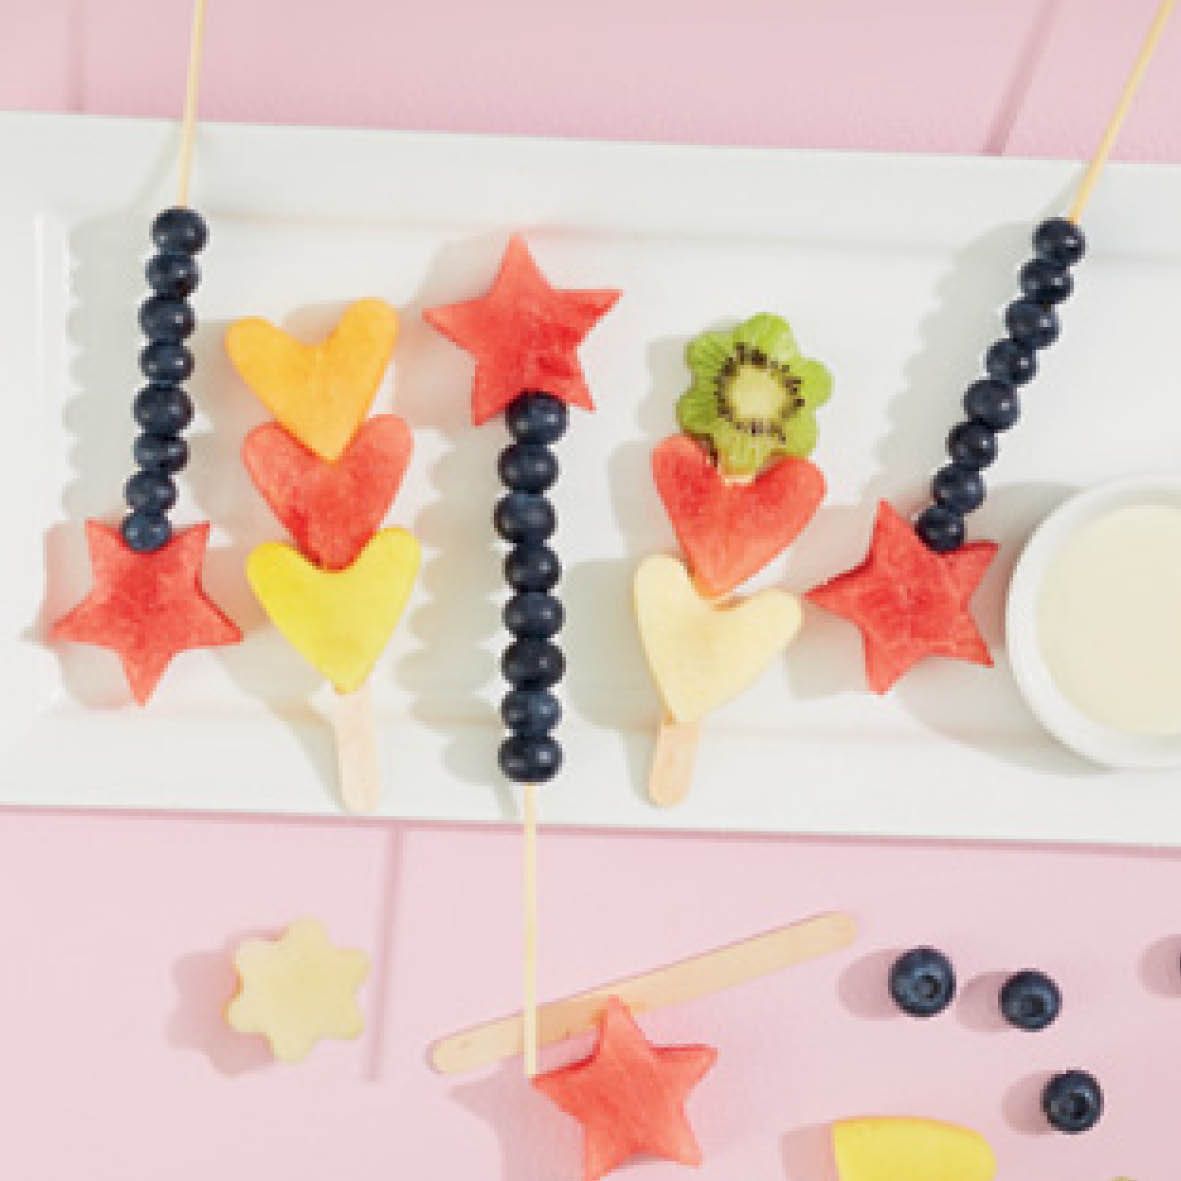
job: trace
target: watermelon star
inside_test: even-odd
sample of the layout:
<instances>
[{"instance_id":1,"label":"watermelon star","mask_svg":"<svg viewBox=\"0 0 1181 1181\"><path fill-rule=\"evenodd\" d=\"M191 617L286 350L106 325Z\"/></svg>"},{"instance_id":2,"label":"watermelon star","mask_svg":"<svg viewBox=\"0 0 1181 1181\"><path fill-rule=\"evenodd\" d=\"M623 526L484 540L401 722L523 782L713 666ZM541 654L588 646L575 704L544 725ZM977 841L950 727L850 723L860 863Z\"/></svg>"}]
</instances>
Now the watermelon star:
<instances>
[{"instance_id":1,"label":"watermelon star","mask_svg":"<svg viewBox=\"0 0 1181 1181\"><path fill-rule=\"evenodd\" d=\"M863 564L808 592L807 599L855 624L862 631L868 684L875 693L884 693L913 666L927 656L941 656L991 666L989 650L969 610L970 601L998 548L994 542L974 542L948 553L936 553L927 548L908 521L884 500L879 505L869 552Z\"/></svg>"},{"instance_id":2,"label":"watermelon star","mask_svg":"<svg viewBox=\"0 0 1181 1181\"><path fill-rule=\"evenodd\" d=\"M141 553L129 549L118 530L95 520L86 522L86 534L94 583L86 598L52 626L50 638L106 647L119 655L135 701L145 704L172 658L181 651L240 642L242 633L206 596L200 584L200 572L208 541L209 523L204 523L178 533L164 546L155 552Z\"/></svg>"},{"instance_id":3,"label":"watermelon star","mask_svg":"<svg viewBox=\"0 0 1181 1181\"><path fill-rule=\"evenodd\" d=\"M593 325L613 306L621 293L616 290L566 290L552 287L538 268L521 236L515 235L510 239L491 290L481 298L426 310L423 318L442 334L477 359L472 398L472 418L477 426L499 413L525 391L547 392L571 405L590 410L594 407L576 351Z\"/></svg>"},{"instance_id":4,"label":"watermelon star","mask_svg":"<svg viewBox=\"0 0 1181 1181\"><path fill-rule=\"evenodd\" d=\"M611 997L602 1018L598 1043L589 1058L534 1078L533 1085L584 1126L584 1181L597 1181L635 1155L646 1154L689 1165L700 1165L702 1154L683 1108L688 1094L714 1064L718 1052L706 1045L655 1047L649 1043L620 999Z\"/></svg>"}]
</instances>

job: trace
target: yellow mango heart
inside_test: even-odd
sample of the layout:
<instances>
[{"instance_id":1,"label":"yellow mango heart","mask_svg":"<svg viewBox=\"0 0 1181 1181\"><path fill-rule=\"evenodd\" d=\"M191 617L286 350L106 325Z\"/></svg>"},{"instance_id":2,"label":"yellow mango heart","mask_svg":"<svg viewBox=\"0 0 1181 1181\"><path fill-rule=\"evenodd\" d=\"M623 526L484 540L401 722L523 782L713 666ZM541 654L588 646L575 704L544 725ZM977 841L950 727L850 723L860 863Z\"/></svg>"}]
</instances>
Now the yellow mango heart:
<instances>
[{"instance_id":1,"label":"yellow mango heart","mask_svg":"<svg viewBox=\"0 0 1181 1181\"><path fill-rule=\"evenodd\" d=\"M379 298L359 300L348 307L327 340L308 346L264 319L255 317L237 321L226 330L225 347L237 372L275 418L293 436L322 459L333 463L344 452L369 410L393 353L399 323L394 309Z\"/></svg>"},{"instance_id":2,"label":"yellow mango heart","mask_svg":"<svg viewBox=\"0 0 1181 1181\"><path fill-rule=\"evenodd\" d=\"M998 1164L987 1141L976 1132L959 1126L915 1118L864 1118L841 1121L833 1125L833 1142L840 1181L951 1181L994 1181Z\"/></svg>"},{"instance_id":3,"label":"yellow mango heart","mask_svg":"<svg viewBox=\"0 0 1181 1181\"><path fill-rule=\"evenodd\" d=\"M662 554L644 559L637 571L633 593L639 628L650 669L670 715L680 723L695 722L751 685L770 662L796 636L803 618L798 599L786 591L771 588L732 604L720 604L700 596L682 562Z\"/></svg>"},{"instance_id":4,"label":"yellow mango heart","mask_svg":"<svg viewBox=\"0 0 1181 1181\"><path fill-rule=\"evenodd\" d=\"M390 528L376 533L350 567L332 572L315 566L289 545L275 542L258 545L247 559L246 573L250 585L267 614L289 643L341 693L353 692L365 682L403 612L418 571L421 552L416 538L404 529Z\"/></svg>"}]
</instances>

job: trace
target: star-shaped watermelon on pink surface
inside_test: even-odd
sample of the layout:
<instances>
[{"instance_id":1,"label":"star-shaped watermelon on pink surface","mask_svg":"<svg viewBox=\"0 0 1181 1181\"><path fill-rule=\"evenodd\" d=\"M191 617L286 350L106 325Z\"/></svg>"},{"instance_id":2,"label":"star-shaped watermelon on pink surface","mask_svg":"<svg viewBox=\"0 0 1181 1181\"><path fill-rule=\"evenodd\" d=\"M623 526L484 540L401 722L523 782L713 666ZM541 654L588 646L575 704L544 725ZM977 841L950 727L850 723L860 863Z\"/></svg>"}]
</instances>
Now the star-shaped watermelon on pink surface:
<instances>
[{"instance_id":1,"label":"star-shaped watermelon on pink surface","mask_svg":"<svg viewBox=\"0 0 1181 1181\"><path fill-rule=\"evenodd\" d=\"M107 647L120 657L133 695L141 705L147 701L172 658L181 651L237 643L243 638L239 629L205 594L199 580L209 534L208 522L178 532L167 544L155 552L139 553L128 548L118 529L96 521L87 521L86 532L94 585L85 599L52 626L50 638Z\"/></svg>"},{"instance_id":2,"label":"star-shaped watermelon on pink surface","mask_svg":"<svg viewBox=\"0 0 1181 1181\"><path fill-rule=\"evenodd\" d=\"M885 501L879 504L869 553L861 565L808 592L807 599L855 624L863 635L868 686L876 693L885 693L914 665L928 656L940 656L991 666L991 655L968 606L998 548L992 541L974 542L948 553L934 553L921 540L910 523Z\"/></svg>"},{"instance_id":3,"label":"star-shaped watermelon on pink surface","mask_svg":"<svg viewBox=\"0 0 1181 1181\"><path fill-rule=\"evenodd\" d=\"M425 310L424 317L434 328L477 359L472 396L472 418L477 426L499 413L524 392L546 392L574 406L592 410L593 404L576 350L596 322L613 306L621 293L616 290L566 290L552 287L538 268L521 236L515 235L510 239L491 290L481 298Z\"/></svg>"},{"instance_id":4,"label":"star-shaped watermelon on pink surface","mask_svg":"<svg viewBox=\"0 0 1181 1181\"><path fill-rule=\"evenodd\" d=\"M636 1155L645 1154L688 1165L700 1165L703 1156L685 1113L685 1100L716 1061L716 1049L703 1045L655 1047L648 1042L622 1001L612 996L602 1017L598 1043L589 1058L534 1078L533 1085L584 1126L584 1181L596 1181Z\"/></svg>"}]
</instances>

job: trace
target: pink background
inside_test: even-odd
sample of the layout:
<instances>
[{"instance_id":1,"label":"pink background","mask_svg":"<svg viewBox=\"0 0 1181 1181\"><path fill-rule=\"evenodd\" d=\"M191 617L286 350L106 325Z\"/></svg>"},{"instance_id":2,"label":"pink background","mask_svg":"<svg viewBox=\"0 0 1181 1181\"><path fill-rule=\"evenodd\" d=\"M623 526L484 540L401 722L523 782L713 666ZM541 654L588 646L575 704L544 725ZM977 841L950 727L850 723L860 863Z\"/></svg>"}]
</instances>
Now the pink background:
<instances>
[{"instance_id":1,"label":"pink background","mask_svg":"<svg viewBox=\"0 0 1181 1181\"><path fill-rule=\"evenodd\" d=\"M514 1067L455 1084L428 1072L423 1049L435 1035L517 1006L517 838L511 833L391 825L15 813L0 817L2 1176L32 1181L283 1177L288 1181L466 1177L540 1181L579 1175L576 1127L524 1087ZM1004 1177L1107 1181L1123 1172L1142 1181L1176 1176L1177 1045L1181 1042L1181 872L1174 854L999 849L800 840L680 838L547 833L542 850L543 992L557 995L830 907L855 911L865 932L852 952L644 1022L656 1038L713 1041L722 1057L690 1109L707 1154L703 1177L831 1181L820 1125L838 1116L907 1111L971 1124L993 1140ZM395 6L386 0L211 0L203 110L209 118L898 150L1080 155L1088 152L1155 0L729 0L600 0L584 7L524 0ZM173 115L183 86L187 6L176 0L0 2L0 106L140 115ZM369 1027L360 1043L323 1045L300 1067L273 1065L255 1041L229 1035L218 1016L232 983L226 950L245 932L272 930L305 913L322 917L338 940L371 950L376 968L363 996ZM967 988L953 1012L924 1025L895 1016L883 996L884 967L894 949L929 940L952 952ZM1126 158L1181 160L1181 24L1172 30L1119 148ZM1096 1071L1108 1090L1109 1115L1094 1134L1069 1140L1041 1129L1035 1097L1048 1071L1079 1065ZM1054 973L1068 998L1061 1022L1039 1037L1004 1030L993 1015L998 973L1031 964ZM671 1165L637 1166L651 1180L679 1175Z\"/></svg>"}]
</instances>

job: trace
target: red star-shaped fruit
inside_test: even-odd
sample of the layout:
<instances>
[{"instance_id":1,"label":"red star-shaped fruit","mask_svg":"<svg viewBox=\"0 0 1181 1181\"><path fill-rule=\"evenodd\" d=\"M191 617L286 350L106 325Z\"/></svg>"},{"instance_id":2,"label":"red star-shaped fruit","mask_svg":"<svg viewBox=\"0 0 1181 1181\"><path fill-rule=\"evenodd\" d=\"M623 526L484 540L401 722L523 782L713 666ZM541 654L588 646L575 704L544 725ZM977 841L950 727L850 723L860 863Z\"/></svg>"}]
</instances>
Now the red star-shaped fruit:
<instances>
[{"instance_id":1,"label":"red star-shaped fruit","mask_svg":"<svg viewBox=\"0 0 1181 1181\"><path fill-rule=\"evenodd\" d=\"M598 1043L591 1057L535 1078L533 1085L584 1126L584 1181L596 1181L635 1155L646 1154L689 1165L701 1164L702 1154L683 1108L688 1094L715 1063L717 1050L705 1045L654 1047L647 1040L620 999L611 997L602 1018Z\"/></svg>"},{"instance_id":2,"label":"red star-shaped fruit","mask_svg":"<svg viewBox=\"0 0 1181 1181\"><path fill-rule=\"evenodd\" d=\"M946 554L933 553L919 538L912 525L884 500L879 506L869 553L861 565L808 592L808 600L854 623L863 634L868 685L874 692L884 693L915 664L927 656L948 657L991 666L989 650L969 610L969 602L998 548L994 542L974 542Z\"/></svg>"},{"instance_id":3,"label":"red star-shaped fruit","mask_svg":"<svg viewBox=\"0 0 1181 1181\"><path fill-rule=\"evenodd\" d=\"M87 521L86 532L94 585L85 599L52 626L51 638L106 647L119 654L135 701L145 704L172 658L181 651L240 642L242 636L237 626L212 603L200 586L200 573L209 534L208 522L177 533L163 548L149 554L131 551L117 529L96 521Z\"/></svg>"},{"instance_id":4,"label":"red star-shaped fruit","mask_svg":"<svg viewBox=\"0 0 1181 1181\"><path fill-rule=\"evenodd\" d=\"M477 358L472 397L472 416L477 426L500 412L525 391L546 392L574 406L592 410L593 404L576 351L591 328L613 305L621 292L614 290L564 290L551 287L538 268L521 236L515 234L510 240L491 290L481 298L426 310L424 317L434 328Z\"/></svg>"}]
</instances>

